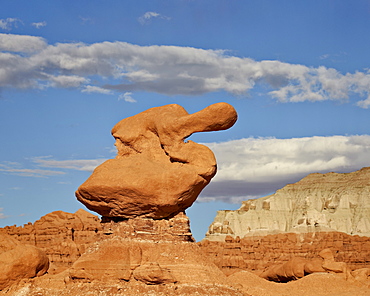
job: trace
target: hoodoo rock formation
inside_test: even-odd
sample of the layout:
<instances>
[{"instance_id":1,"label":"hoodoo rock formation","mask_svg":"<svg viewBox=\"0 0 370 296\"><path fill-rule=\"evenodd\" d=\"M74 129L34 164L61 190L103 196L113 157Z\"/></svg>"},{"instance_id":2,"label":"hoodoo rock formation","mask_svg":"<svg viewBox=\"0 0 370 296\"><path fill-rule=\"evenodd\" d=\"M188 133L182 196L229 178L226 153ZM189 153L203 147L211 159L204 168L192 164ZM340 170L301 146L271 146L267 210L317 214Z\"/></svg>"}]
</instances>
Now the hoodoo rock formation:
<instances>
[{"instance_id":1,"label":"hoodoo rock formation","mask_svg":"<svg viewBox=\"0 0 370 296\"><path fill-rule=\"evenodd\" d=\"M118 152L117 157L98 166L88 180L79 187L76 193L77 198L90 209L102 215L102 219L81 209L73 214L57 211L46 215L33 224L29 223L21 227L11 226L0 229L0 291L0 295L37 295L60 296L95 295L115 296L120 295L220 295L235 296L318 295L365 296L364 290L369 288L370 269L365 266L351 273L353 284L337 274L346 274L350 264L338 259L353 258L351 254L360 253L365 257L356 263L366 262L370 248L366 237L356 237L356 243L347 237L353 237L343 233L340 241L336 235L340 232L328 232L326 237L322 232L292 234L278 234L279 245L267 246L275 240L268 236L226 237L225 241L205 240L198 244L194 243L185 209L192 205L200 192L210 181L216 172L216 162L213 153L206 147L190 141L184 142L185 138L196 132L221 130L229 128L235 123L237 115L233 107L225 103L218 103L190 115L179 105L169 105L151 109L120 121L112 130ZM266 277L279 277L289 275L299 277L307 271L333 271L337 273L329 277L324 274L309 279L295 285L272 283L246 270L265 270ZM212 228L212 235L219 237L228 233L237 233L235 221L224 219ZM311 258L310 248L321 238L326 247L334 250L322 250L320 262ZM350 208L362 213L355 205L356 197L348 196L343 201L351 204ZM360 217L352 223L359 229L368 222ZM271 198L270 204L263 204L264 211L278 207ZM267 268L264 263L282 263L280 267ZM294 259L299 252L308 252L310 256ZM28 257L28 250L33 250L41 256ZM49 273L41 276L46 271L48 263L45 252L50 259ZM1 241L3 234L6 239L5 248ZM337 252L335 248L344 248L344 253ZM33 246L21 247L22 242ZM330 201L326 207L332 209Z\"/></svg>"},{"instance_id":2,"label":"hoodoo rock formation","mask_svg":"<svg viewBox=\"0 0 370 296\"><path fill-rule=\"evenodd\" d=\"M272 195L257 199L244 201L240 209L233 211L219 211L214 221L210 226L205 239L223 241L227 235L240 237L292 232L297 233L338 231L352 235L370 236L370 168L364 168L351 173L343 173L311 174L294 184L287 185Z\"/></svg>"},{"instance_id":3,"label":"hoodoo rock formation","mask_svg":"<svg viewBox=\"0 0 370 296\"><path fill-rule=\"evenodd\" d=\"M195 132L214 131L229 129L236 121L237 114L233 107L225 103L217 103L193 114L188 114L184 108L175 104L153 108L131 117L122 120L113 127L112 134L115 139L118 152L116 158L107 161L97 167L89 179L79 187L76 193L77 199L90 209L105 217L133 218L138 216L158 219L171 217L183 211L193 203L201 191L210 181L216 172L216 160L211 150L205 146L189 141L183 142L188 137Z\"/></svg>"},{"instance_id":4,"label":"hoodoo rock formation","mask_svg":"<svg viewBox=\"0 0 370 296\"><path fill-rule=\"evenodd\" d=\"M55 212L45 216L38 221L17 230L23 239L35 242L45 248L50 248L53 244L47 235L42 236L39 231L34 231L34 238L23 234L25 229L49 230L54 236L63 238L63 242L59 241L59 245L64 246L70 251L74 260L73 264L63 271L33 281L33 286L27 290L28 294L36 291L50 295L76 295L87 294L97 289L104 290L106 295L190 295L194 293L210 295L244 295L230 284L220 269L205 257L192 237L185 209L191 206L201 191L216 173L216 161L212 152L205 146L184 140L194 132L213 131L228 129L236 122L237 114L233 107L225 103L217 103L193 114L189 114L179 105L170 105L150 109L137 115L120 121L112 130L118 151L116 159L109 160L96 168L90 178L77 189L76 198L89 208L102 215L102 219L98 226L96 220L83 211L74 215L61 212ZM87 232L91 235L91 231L95 232L93 243L83 238ZM81 215L88 218L89 224L82 223ZM66 228L62 230L58 228L62 219ZM17 231L8 227L8 233ZM12 287L9 292L15 291L18 287ZM58 249L60 255L63 250Z\"/></svg>"}]
</instances>

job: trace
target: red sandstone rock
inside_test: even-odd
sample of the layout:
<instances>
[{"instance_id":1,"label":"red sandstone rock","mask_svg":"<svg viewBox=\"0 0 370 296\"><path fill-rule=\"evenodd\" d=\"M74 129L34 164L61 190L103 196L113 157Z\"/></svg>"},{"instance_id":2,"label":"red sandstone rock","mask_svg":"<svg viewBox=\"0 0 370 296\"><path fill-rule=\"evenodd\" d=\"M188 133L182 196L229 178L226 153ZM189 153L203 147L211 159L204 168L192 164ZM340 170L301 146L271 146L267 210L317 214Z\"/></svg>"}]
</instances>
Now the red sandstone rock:
<instances>
[{"instance_id":1,"label":"red sandstone rock","mask_svg":"<svg viewBox=\"0 0 370 296\"><path fill-rule=\"evenodd\" d=\"M370 280L370 268L361 268L363 269L358 269L351 272L351 274L356 280L365 282L369 280Z\"/></svg>"},{"instance_id":2,"label":"red sandstone rock","mask_svg":"<svg viewBox=\"0 0 370 296\"><path fill-rule=\"evenodd\" d=\"M300 234L292 233L263 236L247 237L240 239L240 241L229 236L225 242L203 240L199 244L206 256L213 258L213 262L227 274L234 272L241 269L253 271L259 273L271 266L285 263L294 257L299 257L307 259L310 263L306 266L307 272L310 270L316 271L318 264L313 259L320 261L324 259L317 259L320 252L324 249L329 248L333 251L335 261L340 262L345 262L349 270L370 267L370 238L366 237L352 236L344 233L336 232L318 232L316 233L305 233ZM228 265L232 260L233 266ZM235 260L235 256L241 259ZM230 249L237 251L231 252Z\"/></svg>"},{"instance_id":3,"label":"red sandstone rock","mask_svg":"<svg viewBox=\"0 0 370 296\"><path fill-rule=\"evenodd\" d=\"M157 262L148 262L136 268L133 272L133 277L137 280L147 284L166 284L175 283L176 281L171 274L167 269L163 269Z\"/></svg>"},{"instance_id":4,"label":"red sandstone rock","mask_svg":"<svg viewBox=\"0 0 370 296\"><path fill-rule=\"evenodd\" d=\"M30 278L42 275L46 273L49 267L49 261L45 253L41 250L33 246L28 245L24 245L7 235L0 234L0 290L1 290L22 279Z\"/></svg>"},{"instance_id":5,"label":"red sandstone rock","mask_svg":"<svg viewBox=\"0 0 370 296\"><path fill-rule=\"evenodd\" d=\"M260 275L261 277L271 281L280 282L287 282L292 280L296 280L303 277L305 274L305 266L308 261L303 258L295 257L283 264L270 267Z\"/></svg>"},{"instance_id":6,"label":"red sandstone rock","mask_svg":"<svg viewBox=\"0 0 370 296\"><path fill-rule=\"evenodd\" d=\"M159 219L173 216L191 206L201 191L209 182L216 172L216 161L212 151L205 146L189 141L183 141L194 132L213 131L228 129L236 122L237 114L233 107L225 103L218 103L210 106L194 114L188 114L184 108L175 104L152 108L137 115L121 120L112 130L112 134L116 140L116 145L118 152L116 159L109 160L97 167L88 180L80 186L76 193L77 199L89 208L105 217L120 217L129 218L141 216Z\"/></svg>"},{"instance_id":7,"label":"red sandstone rock","mask_svg":"<svg viewBox=\"0 0 370 296\"><path fill-rule=\"evenodd\" d=\"M161 284L168 283L189 284L199 283L212 284L221 283L227 278L214 264L204 257L198 246L184 234L191 233L186 215L181 213L170 219L156 220L138 217L122 221L102 221L103 235L100 240L90 246L88 250L77 260L69 270L69 277L74 281L86 282L95 281L117 281L122 280L132 282L138 281L148 284Z\"/></svg>"},{"instance_id":8,"label":"red sandstone rock","mask_svg":"<svg viewBox=\"0 0 370 296\"><path fill-rule=\"evenodd\" d=\"M49 273L57 273L62 271L71 266L73 262L77 260L85 250L88 245L98 240L101 234L101 229L100 218L81 209L73 214L60 211L56 211L48 214L42 217L33 224L29 223L21 227L9 226L0 229L0 233L7 234L25 244L33 245L44 251L50 259L50 266Z\"/></svg>"},{"instance_id":9,"label":"red sandstone rock","mask_svg":"<svg viewBox=\"0 0 370 296\"><path fill-rule=\"evenodd\" d=\"M271 266L260 275L261 277L271 281L280 282L287 282L292 280L296 280L308 274L316 272L324 272L343 273L346 279L350 275L346 263L342 262L335 262L333 253L331 249L324 249L318 255L323 259L317 258L312 259L314 260L309 260L302 258L294 257L287 262L279 265Z\"/></svg>"}]
</instances>

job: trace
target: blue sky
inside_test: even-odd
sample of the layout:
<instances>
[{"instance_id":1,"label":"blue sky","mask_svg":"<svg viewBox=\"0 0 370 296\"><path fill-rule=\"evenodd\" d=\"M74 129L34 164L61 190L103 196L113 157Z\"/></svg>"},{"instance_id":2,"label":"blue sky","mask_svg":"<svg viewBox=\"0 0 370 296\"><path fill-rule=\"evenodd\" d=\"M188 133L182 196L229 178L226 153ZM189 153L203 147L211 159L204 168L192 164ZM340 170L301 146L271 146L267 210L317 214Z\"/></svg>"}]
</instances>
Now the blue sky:
<instances>
[{"instance_id":1,"label":"blue sky","mask_svg":"<svg viewBox=\"0 0 370 296\"><path fill-rule=\"evenodd\" d=\"M88 177L95 166L115 155L114 140L110 133L111 128L120 120L156 106L174 103L180 104L191 114L213 103L224 101L234 105L239 115L238 122L229 131L195 134L191 139L209 146L216 154L219 170L217 175L188 211L194 236L200 241L219 209L238 209L242 200L264 196L313 172L348 172L370 165L370 70L370 1L217 1L93 1L10 1L0 0L0 166L0 226L33 222L53 210L73 212L83 206L74 198L74 192Z\"/></svg>"}]
</instances>

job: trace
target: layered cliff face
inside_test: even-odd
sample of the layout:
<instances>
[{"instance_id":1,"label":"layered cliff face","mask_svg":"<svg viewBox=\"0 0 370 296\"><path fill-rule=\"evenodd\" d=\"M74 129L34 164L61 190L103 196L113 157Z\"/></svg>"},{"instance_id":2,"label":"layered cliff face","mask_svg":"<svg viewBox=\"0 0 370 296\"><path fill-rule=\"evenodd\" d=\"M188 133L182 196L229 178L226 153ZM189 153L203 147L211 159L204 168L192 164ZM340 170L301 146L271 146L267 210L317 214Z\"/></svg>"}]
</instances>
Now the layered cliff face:
<instances>
[{"instance_id":1,"label":"layered cliff face","mask_svg":"<svg viewBox=\"0 0 370 296\"><path fill-rule=\"evenodd\" d=\"M338 231L353 235L370 236L370 168L364 168L351 173L343 173L311 174L294 184L290 184L279 190L275 194L258 199L244 201L240 209L233 211L219 211L214 221L210 226L205 239L223 241L227 235L243 237L254 235L263 235L292 232L299 233L303 232Z\"/></svg>"}]
</instances>

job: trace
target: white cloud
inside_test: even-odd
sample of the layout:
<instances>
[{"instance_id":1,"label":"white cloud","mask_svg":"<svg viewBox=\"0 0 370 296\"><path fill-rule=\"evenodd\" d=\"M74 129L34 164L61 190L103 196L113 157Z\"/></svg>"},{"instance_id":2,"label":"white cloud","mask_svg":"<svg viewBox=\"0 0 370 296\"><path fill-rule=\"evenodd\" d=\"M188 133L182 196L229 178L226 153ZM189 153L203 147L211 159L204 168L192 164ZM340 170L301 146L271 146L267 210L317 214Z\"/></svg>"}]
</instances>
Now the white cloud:
<instances>
[{"instance_id":1,"label":"white cloud","mask_svg":"<svg viewBox=\"0 0 370 296\"><path fill-rule=\"evenodd\" d=\"M89 79L75 75L59 75L57 76L49 75L48 78L50 82L53 87L68 88L75 88L80 86L81 85L89 82Z\"/></svg>"},{"instance_id":2,"label":"white cloud","mask_svg":"<svg viewBox=\"0 0 370 296\"><path fill-rule=\"evenodd\" d=\"M125 93L120 95L118 99L119 100L123 100L127 102L134 103L138 102L136 100L132 98L132 93L130 92L125 92Z\"/></svg>"},{"instance_id":3,"label":"white cloud","mask_svg":"<svg viewBox=\"0 0 370 296\"><path fill-rule=\"evenodd\" d=\"M43 38L25 35L21 35L5 34L0 33L0 50L3 51L17 52L30 53L39 51L46 48L47 44ZM3 56L2 60L3 59L6 61L7 56ZM8 57L11 58L10 54Z\"/></svg>"},{"instance_id":4,"label":"white cloud","mask_svg":"<svg viewBox=\"0 0 370 296\"><path fill-rule=\"evenodd\" d=\"M19 23L22 23L22 21L16 18L7 18L5 19L0 19L0 28L4 30L10 30L14 27L17 27Z\"/></svg>"},{"instance_id":5,"label":"white cloud","mask_svg":"<svg viewBox=\"0 0 370 296\"><path fill-rule=\"evenodd\" d=\"M26 177L44 177L60 175L61 175L66 173L59 171L45 170L36 168L34 169L22 168L18 165L0 164L0 172L15 175Z\"/></svg>"},{"instance_id":6,"label":"white cloud","mask_svg":"<svg viewBox=\"0 0 370 296\"><path fill-rule=\"evenodd\" d=\"M227 201L239 201L254 196L259 196L269 194L289 183L297 181L310 173L319 172L323 173L332 171L339 172L350 172L370 165L370 135L346 136L312 137L285 139L267 138L249 138L220 143L206 143L215 153L218 164L218 171L211 183L202 194L201 199L217 199Z\"/></svg>"},{"instance_id":7,"label":"white cloud","mask_svg":"<svg viewBox=\"0 0 370 296\"><path fill-rule=\"evenodd\" d=\"M37 157L32 160L37 164L42 167L56 168L63 169L68 169L84 171L92 171L99 165L105 161L107 160L105 159L97 159L63 160L57 160L51 159L47 157Z\"/></svg>"},{"instance_id":8,"label":"white cloud","mask_svg":"<svg viewBox=\"0 0 370 296\"><path fill-rule=\"evenodd\" d=\"M172 19L171 18L160 14L156 12L151 12L149 11L145 13L145 14L138 18L138 21L143 25L149 23L154 18L158 18L168 20Z\"/></svg>"},{"instance_id":9,"label":"white cloud","mask_svg":"<svg viewBox=\"0 0 370 296\"><path fill-rule=\"evenodd\" d=\"M43 38L8 34L0 34L0 61L2 65L0 69L0 87L26 88L69 87L81 88L85 92L97 92L110 94L116 91L126 93L137 91L154 92L169 95L197 95L210 92L225 91L235 95L246 95L256 84L261 83L268 85L270 89L269 95L280 102L322 101L327 100L346 101L353 97L360 108L370 107L370 75L368 71L343 74L333 68L319 67L315 68L302 65L285 63L278 61L256 61L252 59L230 56L224 50L207 50L188 47L168 46L140 46L122 42L105 42L88 45L81 43L61 43L54 45L47 45ZM106 81L105 85L94 81Z\"/></svg>"},{"instance_id":10,"label":"white cloud","mask_svg":"<svg viewBox=\"0 0 370 296\"><path fill-rule=\"evenodd\" d=\"M46 21L42 21L44 22L37 22L30 24L33 26L37 28L38 29L47 25Z\"/></svg>"},{"instance_id":11,"label":"white cloud","mask_svg":"<svg viewBox=\"0 0 370 296\"><path fill-rule=\"evenodd\" d=\"M370 165L370 135L352 136L309 137L285 139L267 138L248 138L218 143L203 143L214 151L218 164L218 172L211 182L200 195L199 201L221 200L227 202L240 203L240 201L269 194L286 185L297 181L309 174L319 172L324 173L332 171L337 172L351 172ZM56 160L49 157L37 157L32 159L33 163L37 165L39 169L22 169L15 163L0 164L0 171L11 173L36 177L60 174L65 173L56 169L67 170L92 171L107 159L90 159ZM53 171L40 169L40 167L54 168Z\"/></svg>"},{"instance_id":12,"label":"white cloud","mask_svg":"<svg viewBox=\"0 0 370 296\"><path fill-rule=\"evenodd\" d=\"M33 167L36 166L36 168L24 168L20 163L12 162L4 162L0 163L0 172L25 177L45 177L63 175L67 173L61 170L72 170L87 171L92 172L95 168L107 159L88 159L66 160L55 160L48 156L45 157L35 157L30 160L33 162ZM41 169L43 168L53 168L54 170Z\"/></svg>"},{"instance_id":13,"label":"white cloud","mask_svg":"<svg viewBox=\"0 0 370 296\"><path fill-rule=\"evenodd\" d=\"M114 93L110 90L99 87L98 86L86 85L82 91L82 92L87 93L97 93L110 95Z\"/></svg>"}]
</instances>

